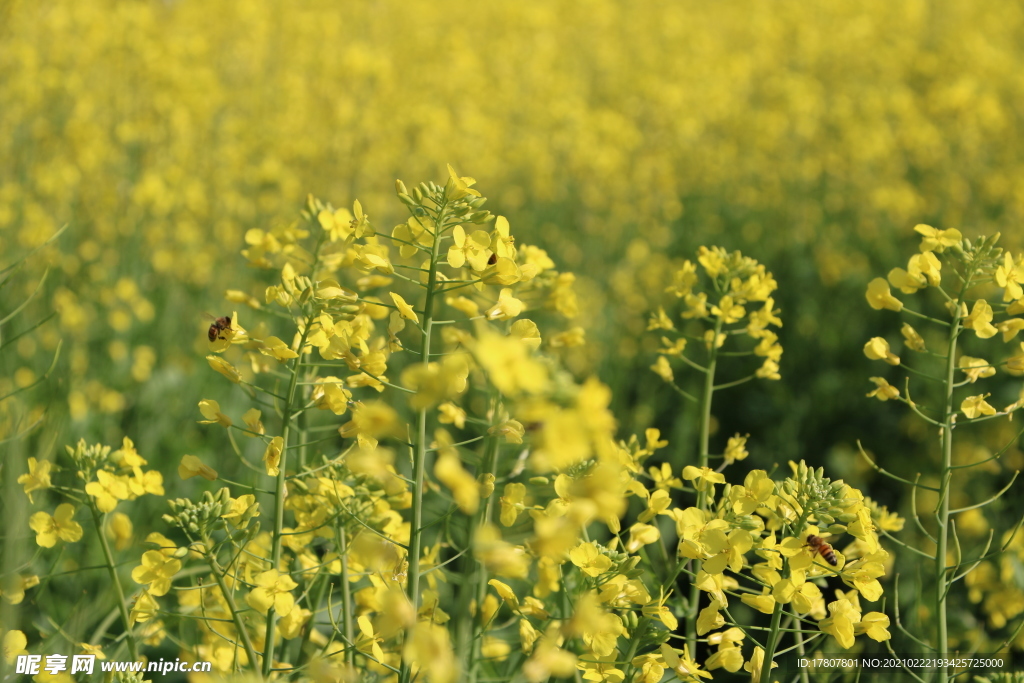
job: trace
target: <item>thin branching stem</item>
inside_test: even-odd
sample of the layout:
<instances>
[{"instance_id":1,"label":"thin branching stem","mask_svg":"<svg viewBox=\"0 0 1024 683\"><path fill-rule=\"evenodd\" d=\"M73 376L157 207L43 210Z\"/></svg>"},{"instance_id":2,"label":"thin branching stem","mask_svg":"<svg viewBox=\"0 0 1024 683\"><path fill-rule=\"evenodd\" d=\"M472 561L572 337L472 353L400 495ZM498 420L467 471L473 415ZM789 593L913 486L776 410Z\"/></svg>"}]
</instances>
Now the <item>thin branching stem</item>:
<instances>
[{"instance_id":1,"label":"thin branching stem","mask_svg":"<svg viewBox=\"0 0 1024 683\"><path fill-rule=\"evenodd\" d=\"M426 481L426 461L428 453L427 421L428 409L423 407L417 413L413 469L412 509L408 555L407 595L413 608L413 614L418 613L420 596L419 591L421 572L420 566L423 525L423 493ZM423 312L421 362L426 364L430 359L435 298L438 293L438 262L440 243L438 236L442 229L447 202L447 195L438 209L434 222L435 232L431 254ZM400 683L410 683L412 679L411 663L403 659L401 666Z\"/></svg>"}]
</instances>

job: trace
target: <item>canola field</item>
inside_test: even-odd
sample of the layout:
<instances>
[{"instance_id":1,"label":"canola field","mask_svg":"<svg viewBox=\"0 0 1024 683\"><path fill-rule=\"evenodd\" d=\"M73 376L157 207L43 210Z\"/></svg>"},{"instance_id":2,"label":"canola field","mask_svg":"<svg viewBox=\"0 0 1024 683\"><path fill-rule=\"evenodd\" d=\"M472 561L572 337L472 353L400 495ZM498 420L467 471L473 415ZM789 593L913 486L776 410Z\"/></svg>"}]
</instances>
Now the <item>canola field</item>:
<instances>
[{"instance_id":1,"label":"canola field","mask_svg":"<svg viewBox=\"0 0 1024 683\"><path fill-rule=\"evenodd\" d=\"M482 683L726 681L1018 681L1024 670L1024 534L1019 484L1024 330L1024 4L957 0L845 3L555 2L531 3L128 0L0 0L0 679ZM104 671L115 662L142 662L143 671Z\"/></svg>"}]
</instances>

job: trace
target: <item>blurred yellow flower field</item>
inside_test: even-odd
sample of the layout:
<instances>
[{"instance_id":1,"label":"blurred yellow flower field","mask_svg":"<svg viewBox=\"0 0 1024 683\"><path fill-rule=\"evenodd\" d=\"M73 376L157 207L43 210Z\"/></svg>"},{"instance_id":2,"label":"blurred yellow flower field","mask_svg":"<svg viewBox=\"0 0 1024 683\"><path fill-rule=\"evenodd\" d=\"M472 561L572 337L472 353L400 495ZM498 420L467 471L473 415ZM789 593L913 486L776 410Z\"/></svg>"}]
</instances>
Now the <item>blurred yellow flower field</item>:
<instances>
[{"instance_id":1,"label":"blurred yellow flower field","mask_svg":"<svg viewBox=\"0 0 1024 683\"><path fill-rule=\"evenodd\" d=\"M190 673L187 680L507 681L825 680L793 663L816 653L1002 653L1020 665L1024 636L1024 533L1017 489L1024 317L1023 6L958 0L842 3L563 2L527 3L129 0L0 1L0 493L0 679L29 653L213 662L213 674ZM955 663L932 672L944 681L963 669Z\"/></svg>"}]
</instances>

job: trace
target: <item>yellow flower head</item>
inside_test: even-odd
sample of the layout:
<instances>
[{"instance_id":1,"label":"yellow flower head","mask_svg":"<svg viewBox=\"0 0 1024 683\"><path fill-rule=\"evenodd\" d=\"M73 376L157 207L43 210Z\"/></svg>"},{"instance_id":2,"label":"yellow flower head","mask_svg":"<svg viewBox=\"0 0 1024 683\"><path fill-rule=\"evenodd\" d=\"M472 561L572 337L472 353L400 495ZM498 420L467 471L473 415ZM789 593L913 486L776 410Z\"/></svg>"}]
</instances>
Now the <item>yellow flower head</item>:
<instances>
[{"instance_id":1,"label":"yellow flower head","mask_svg":"<svg viewBox=\"0 0 1024 683\"><path fill-rule=\"evenodd\" d=\"M981 395L971 396L963 400L961 404L961 410L967 418L973 419L984 416L994 415L998 411L985 400L990 394L983 394Z\"/></svg>"},{"instance_id":2,"label":"yellow flower head","mask_svg":"<svg viewBox=\"0 0 1024 683\"><path fill-rule=\"evenodd\" d=\"M963 319L962 323L964 328L974 330L977 336L982 339L992 338L998 332L997 328L991 324L994 314L991 306L985 299L976 301L969 315Z\"/></svg>"},{"instance_id":3,"label":"yellow flower head","mask_svg":"<svg viewBox=\"0 0 1024 683\"><path fill-rule=\"evenodd\" d=\"M210 481L216 480L219 474L212 468L205 464L197 457L193 455L184 455L182 458L178 468L178 473L181 478L185 480L198 475Z\"/></svg>"},{"instance_id":4,"label":"yellow flower head","mask_svg":"<svg viewBox=\"0 0 1024 683\"><path fill-rule=\"evenodd\" d=\"M886 309L896 311L902 311L903 305L901 301L891 294L888 282L882 278L876 278L869 283L866 295L867 300L869 304L873 309L878 310Z\"/></svg>"},{"instance_id":5,"label":"yellow flower head","mask_svg":"<svg viewBox=\"0 0 1024 683\"><path fill-rule=\"evenodd\" d=\"M854 626L861 621L861 616L859 611L846 597L828 604L829 617L819 622L819 627L822 632L832 635L843 649L850 649L854 643Z\"/></svg>"},{"instance_id":6,"label":"yellow flower head","mask_svg":"<svg viewBox=\"0 0 1024 683\"><path fill-rule=\"evenodd\" d=\"M280 472L279 466L282 453L284 449L284 439L280 436L276 436L271 439L266 448L262 460L264 463L268 476L278 476Z\"/></svg>"},{"instance_id":7,"label":"yellow flower head","mask_svg":"<svg viewBox=\"0 0 1024 683\"><path fill-rule=\"evenodd\" d=\"M259 612L264 613L273 607L279 616L288 616L295 604L294 597L290 592L299 585L286 574L282 574L274 569L270 569L256 576L256 587L246 596L246 601L251 607Z\"/></svg>"},{"instance_id":8,"label":"yellow flower head","mask_svg":"<svg viewBox=\"0 0 1024 683\"><path fill-rule=\"evenodd\" d=\"M298 357L298 353L293 350L282 340L275 336L265 337L259 347L260 353L274 358L282 363L289 359Z\"/></svg>"},{"instance_id":9,"label":"yellow flower head","mask_svg":"<svg viewBox=\"0 0 1024 683\"><path fill-rule=\"evenodd\" d=\"M30 502L34 502L32 496L32 492L38 490L45 490L51 486L50 474L52 463L46 460L38 461L34 456L27 459L29 472L18 477L17 483L24 487L24 491L28 497Z\"/></svg>"},{"instance_id":10,"label":"yellow flower head","mask_svg":"<svg viewBox=\"0 0 1024 683\"><path fill-rule=\"evenodd\" d=\"M36 541L39 546L47 548L53 547L58 540L69 542L77 542L83 536L83 528L73 520L75 512L74 507L66 502L58 506L52 516L44 511L37 512L32 515L29 521L30 528L36 532Z\"/></svg>"},{"instance_id":11,"label":"yellow flower head","mask_svg":"<svg viewBox=\"0 0 1024 683\"><path fill-rule=\"evenodd\" d=\"M143 585L147 585L149 594L153 596L163 596L170 590L171 580L181 568L181 561L156 550L150 550L143 554L141 564L133 570L132 577L135 582Z\"/></svg>"},{"instance_id":12,"label":"yellow flower head","mask_svg":"<svg viewBox=\"0 0 1024 683\"><path fill-rule=\"evenodd\" d=\"M98 509L102 512L106 513L114 510L119 500L127 500L130 496L130 491L125 477L119 476L100 469L96 474L97 481L88 483L85 488L86 493L94 498Z\"/></svg>"},{"instance_id":13,"label":"yellow flower head","mask_svg":"<svg viewBox=\"0 0 1024 683\"><path fill-rule=\"evenodd\" d=\"M940 230L924 224L919 224L913 229L923 236L920 246L921 252L929 252L933 251L942 252L947 248L960 245L962 238L960 231L953 229Z\"/></svg>"},{"instance_id":14,"label":"yellow flower head","mask_svg":"<svg viewBox=\"0 0 1024 683\"><path fill-rule=\"evenodd\" d=\"M878 377L871 377L870 380L877 386L874 390L865 395L868 397L873 397L877 398L881 401L889 401L887 400L898 398L900 394L898 389L887 382L884 378Z\"/></svg>"},{"instance_id":15,"label":"yellow flower head","mask_svg":"<svg viewBox=\"0 0 1024 683\"><path fill-rule=\"evenodd\" d=\"M878 337L873 337L864 347L864 353L869 359L876 360L883 360L891 365L899 365L900 361L899 357L892 353L888 343L884 338Z\"/></svg>"},{"instance_id":16,"label":"yellow flower head","mask_svg":"<svg viewBox=\"0 0 1024 683\"><path fill-rule=\"evenodd\" d=\"M5 662L9 665L13 665L19 655L24 655L28 654L27 648L27 639L24 633L19 630L10 630L5 632L0 647L2 647L2 656Z\"/></svg>"},{"instance_id":17,"label":"yellow flower head","mask_svg":"<svg viewBox=\"0 0 1024 683\"><path fill-rule=\"evenodd\" d=\"M200 424L219 424L225 428L229 427L233 424L230 418L223 414L220 410L219 401L205 399L199 402L200 413L207 419L199 421Z\"/></svg>"}]
</instances>

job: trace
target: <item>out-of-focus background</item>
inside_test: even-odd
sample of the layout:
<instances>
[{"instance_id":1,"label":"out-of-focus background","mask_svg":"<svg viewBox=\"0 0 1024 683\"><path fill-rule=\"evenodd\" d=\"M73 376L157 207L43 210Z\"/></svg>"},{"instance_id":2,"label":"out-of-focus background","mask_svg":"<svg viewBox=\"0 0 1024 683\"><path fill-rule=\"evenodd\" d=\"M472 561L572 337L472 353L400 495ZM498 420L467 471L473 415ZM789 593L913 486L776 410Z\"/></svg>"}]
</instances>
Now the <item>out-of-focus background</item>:
<instances>
[{"instance_id":1,"label":"out-of-focus background","mask_svg":"<svg viewBox=\"0 0 1024 683\"><path fill-rule=\"evenodd\" d=\"M0 1L0 260L6 263L69 225L58 241L34 257L1 303L7 312L34 288L44 267L50 268L32 324L52 310L56 318L8 347L0 374L0 395L38 379L64 340L54 377L1 408L0 433L11 433L45 408L45 425L27 452L43 458L80 437L116 445L127 433L147 459L170 473L184 452L217 461L220 444L197 422L201 397L230 402L224 381L205 366L205 314L227 315L226 288L261 296L262 285L238 254L248 230L293 222L308 193L347 207L357 197L380 228L404 221L393 180L443 179L446 164L477 178L492 211L507 216L519 241L544 246L562 269L575 271L588 344L563 355L580 377L595 374L611 386L623 435L655 425L670 439L676 468L695 452L692 422L675 394L650 371L658 336L645 334L647 315L663 301L674 263L706 244L744 251L775 273L783 319L781 381L751 384L719 403L717 443L736 432L750 433L751 467L805 458L859 483L896 510L910 503L864 467L855 450L856 440L899 471L934 452L936 442L900 409L866 398L870 375L889 375L860 352L869 336L899 339L896 315L867 307L864 286L917 251L917 222L979 234L1002 230L1004 244L1019 247L1024 206L1024 5L970 0L746 3L573 1L521 2L258 0L243 2L180 0ZM1016 432L1003 420L976 443L978 459ZM1020 384L1008 381L994 390L1014 401ZM1012 448L1003 466L1019 469L1022 455ZM167 476L168 496L181 483Z\"/></svg>"}]
</instances>

